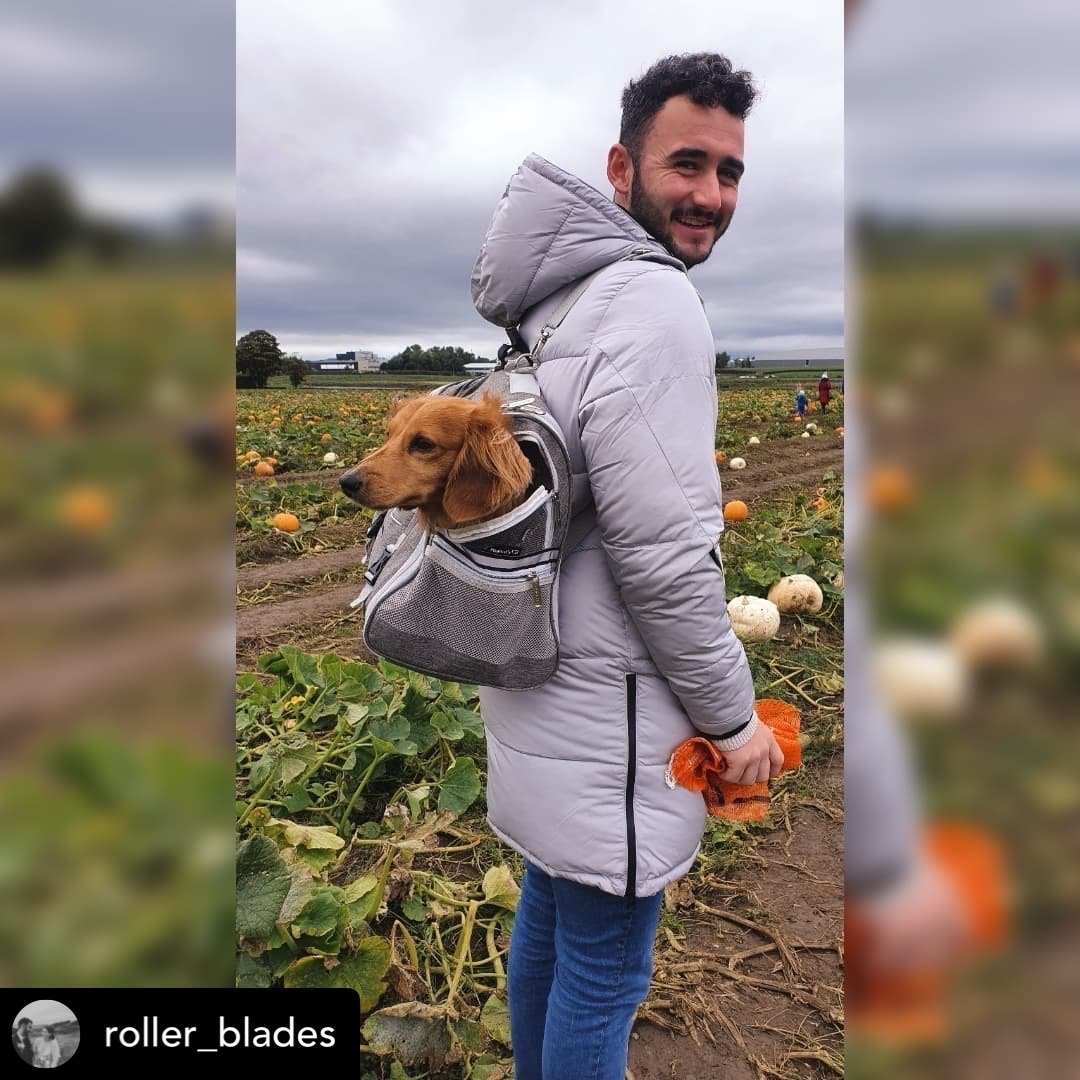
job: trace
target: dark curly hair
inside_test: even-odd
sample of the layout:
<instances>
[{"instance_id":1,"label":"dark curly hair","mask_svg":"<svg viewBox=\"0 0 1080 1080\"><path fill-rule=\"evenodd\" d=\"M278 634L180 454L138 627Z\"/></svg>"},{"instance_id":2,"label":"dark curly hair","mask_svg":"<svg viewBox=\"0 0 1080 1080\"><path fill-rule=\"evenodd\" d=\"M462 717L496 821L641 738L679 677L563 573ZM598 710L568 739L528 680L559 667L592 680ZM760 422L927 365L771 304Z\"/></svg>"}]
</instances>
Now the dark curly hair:
<instances>
[{"instance_id":1,"label":"dark curly hair","mask_svg":"<svg viewBox=\"0 0 1080 1080\"><path fill-rule=\"evenodd\" d=\"M686 94L696 105L709 108L722 107L740 119L745 119L758 94L748 70L734 70L730 61L722 55L714 53L695 53L670 56L655 63L636 81L629 82L622 94L622 115L619 140L627 149L636 165L645 138L653 119L670 97Z\"/></svg>"}]
</instances>

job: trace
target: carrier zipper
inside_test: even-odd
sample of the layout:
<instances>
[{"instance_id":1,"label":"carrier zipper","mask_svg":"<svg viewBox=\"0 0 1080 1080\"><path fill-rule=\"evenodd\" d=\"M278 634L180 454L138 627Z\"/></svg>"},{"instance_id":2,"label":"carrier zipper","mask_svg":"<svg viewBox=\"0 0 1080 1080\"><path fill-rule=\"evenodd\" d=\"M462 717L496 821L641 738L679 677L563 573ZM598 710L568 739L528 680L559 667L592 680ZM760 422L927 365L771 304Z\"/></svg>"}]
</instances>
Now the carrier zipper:
<instances>
[{"instance_id":1,"label":"carrier zipper","mask_svg":"<svg viewBox=\"0 0 1080 1080\"><path fill-rule=\"evenodd\" d=\"M542 605L542 593L537 574L531 571L528 576L532 591L534 606L539 609Z\"/></svg>"}]
</instances>

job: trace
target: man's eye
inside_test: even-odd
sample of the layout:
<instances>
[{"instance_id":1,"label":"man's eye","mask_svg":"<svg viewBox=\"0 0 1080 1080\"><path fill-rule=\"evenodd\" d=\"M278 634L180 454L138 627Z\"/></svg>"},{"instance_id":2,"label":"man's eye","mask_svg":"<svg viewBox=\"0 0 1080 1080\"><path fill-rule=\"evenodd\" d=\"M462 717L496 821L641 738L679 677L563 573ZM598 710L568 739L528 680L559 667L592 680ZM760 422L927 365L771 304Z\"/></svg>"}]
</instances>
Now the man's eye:
<instances>
[{"instance_id":1,"label":"man's eye","mask_svg":"<svg viewBox=\"0 0 1080 1080\"><path fill-rule=\"evenodd\" d=\"M697 166L696 162L687 160L689 161L681 161L676 163L676 168L683 170L694 170Z\"/></svg>"},{"instance_id":2,"label":"man's eye","mask_svg":"<svg viewBox=\"0 0 1080 1080\"><path fill-rule=\"evenodd\" d=\"M417 436L412 439L409 447L410 451L427 452L435 449L436 445L430 440L422 436Z\"/></svg>"}]
</instances>

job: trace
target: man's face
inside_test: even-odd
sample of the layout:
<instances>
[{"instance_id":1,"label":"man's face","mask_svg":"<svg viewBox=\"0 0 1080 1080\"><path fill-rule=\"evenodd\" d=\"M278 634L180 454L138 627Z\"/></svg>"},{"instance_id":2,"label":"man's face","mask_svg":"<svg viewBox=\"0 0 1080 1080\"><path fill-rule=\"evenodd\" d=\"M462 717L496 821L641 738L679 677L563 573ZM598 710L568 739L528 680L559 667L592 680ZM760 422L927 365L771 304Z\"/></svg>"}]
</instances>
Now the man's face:
<instances>
[{"instance_id":1,"label":"man's face","mask_svg":"<svg viewBox=\"0 0 1080 1080\"><path fill-rule=\"evenodd\" d=\"M647 231L689 267L707 260L717 239L726 231L735 211L739 181L743 172L744 123L721 107L709 108L695 105L687 96L670 97L655 117L646 134L637 162L633 162L625 147L618 143L609 152L608 175L615 189L615 202L629 212Z\"/></svg>"}]
</instances>

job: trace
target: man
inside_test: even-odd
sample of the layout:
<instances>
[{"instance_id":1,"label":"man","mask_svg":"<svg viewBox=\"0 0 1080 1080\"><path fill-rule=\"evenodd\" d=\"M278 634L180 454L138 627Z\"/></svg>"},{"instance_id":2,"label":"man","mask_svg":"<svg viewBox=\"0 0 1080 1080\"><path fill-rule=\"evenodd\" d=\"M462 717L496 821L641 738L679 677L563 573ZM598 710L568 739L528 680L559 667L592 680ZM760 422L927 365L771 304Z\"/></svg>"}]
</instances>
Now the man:
<instances>
[{"instance_id":1,"label":"man","mask_svg":"<svg viewBox=\"0 0 1080 1080\"><path fill-rule=\"evenodd\" d=\"M481 708L487 730L489 819L496 834L526 857L526 870L510 949L509 1001L517 1080L622 1078L633 1015L649 989L653 944L664 886L688 872L700 843L706 814L702 796L663 783L666 764L677 745L699 732L713 738L725 754L727 781L750 784L777 775L784 759L771 733L753 714L754 690L745 654L727 619L724 574L717 546L723 528L718 474L713 459L716 424L715 343L686 268L704 262L732 221L744 166L744 121L756 94L749 75L714 53L663 59L624 90L620 140L607 154L613 200L534 154L515 173L495 213L472 277L477 311L534 345L545 323L583 277L597 275L543 347L538 376L548 406L566 434L574 473L575 515L587 533L563 558L559 592L560 670L547 684L526 694L482 689Z\"/></svg>"},{"instance_id":2,"label":"man","mask_svg":"<svg viewBox=\"0 0 1080 1080\"><path fill-rule=\"evenodd\" d=\"M32 1024L31 1019L22 1016L17 1023L16 1030L13 1034L13 1043L19 1057L28 1064L32 1064L34 1059L34 1050L31 1036Z\"/></svg>"}]
</instances>

